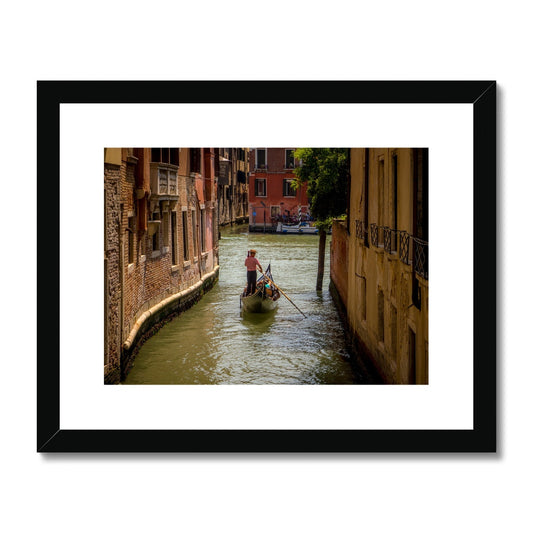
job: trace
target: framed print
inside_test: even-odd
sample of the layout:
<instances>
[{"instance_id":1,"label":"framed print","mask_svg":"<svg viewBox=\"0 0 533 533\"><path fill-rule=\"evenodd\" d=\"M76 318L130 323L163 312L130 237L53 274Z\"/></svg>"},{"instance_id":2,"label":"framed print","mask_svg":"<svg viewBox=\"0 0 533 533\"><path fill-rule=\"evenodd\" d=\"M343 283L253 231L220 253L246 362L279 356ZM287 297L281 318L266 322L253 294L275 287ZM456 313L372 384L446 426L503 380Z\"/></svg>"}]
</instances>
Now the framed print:
<instances>
[{"instance_id":1,"label":"framed print","mask_svg":"<svg viewBox=\"0 0 533 533\"><path fill-rule=\"evenodd\" d=\"M37 451L42 452L322 452L496 452L496 232L496 82L490 81L42 81L37 83L38 177L38 316Z\"/></svg>"}]
</instances>

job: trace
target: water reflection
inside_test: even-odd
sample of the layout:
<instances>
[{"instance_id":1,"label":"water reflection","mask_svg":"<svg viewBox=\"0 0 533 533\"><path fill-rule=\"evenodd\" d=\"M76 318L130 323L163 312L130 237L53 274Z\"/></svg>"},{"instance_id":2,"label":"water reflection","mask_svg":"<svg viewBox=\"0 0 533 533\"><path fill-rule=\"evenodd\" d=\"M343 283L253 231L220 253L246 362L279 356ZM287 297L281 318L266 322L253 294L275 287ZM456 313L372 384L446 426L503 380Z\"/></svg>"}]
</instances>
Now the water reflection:
<instances>
[{"instance_id":1,"label":"water reflection","mask_svg":"<svg viewBox=\"0 0 533 533\"><path fill-rule=\"evenodd\" d=\"M276 318L277 309L269 312L260 314L258 313L251 313L241 310L241 316L243 325L248 328L251 334L263 334L268 332L273 324Z\"/></svg>"}]
</instances>

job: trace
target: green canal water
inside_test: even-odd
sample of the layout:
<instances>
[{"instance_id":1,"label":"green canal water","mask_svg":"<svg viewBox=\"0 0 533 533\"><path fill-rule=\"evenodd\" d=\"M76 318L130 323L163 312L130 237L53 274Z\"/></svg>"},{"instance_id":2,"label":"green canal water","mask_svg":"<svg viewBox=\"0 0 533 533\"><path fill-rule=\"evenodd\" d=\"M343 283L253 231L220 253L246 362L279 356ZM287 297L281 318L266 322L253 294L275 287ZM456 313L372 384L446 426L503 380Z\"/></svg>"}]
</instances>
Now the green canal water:
<instances>
[{"instance_id":1,"label":"green canal water","mask_svg":"<svg viewBox=\"0 0 533 533\"><path fill-rule=\"evenodd\" d=\"M318 235L288 235L249 233L247 226L226 227L221 232L219 257L220 273L218 284L194 306L166 325L142 346L126 379L124 384L352 384L365 382L364 374L354 370L347 360L343 329L329 291L329 235L326 247L326 264L323 293L317 293L315 288L318 258ZM257 249L257 257L265 270L270 262L274 280L300 309L306 314L307 319L284 297L280 297L278 309L266 315L241 313L239 296L246 282L245 258L249 248Z\"/></svg>"}]
</instances>

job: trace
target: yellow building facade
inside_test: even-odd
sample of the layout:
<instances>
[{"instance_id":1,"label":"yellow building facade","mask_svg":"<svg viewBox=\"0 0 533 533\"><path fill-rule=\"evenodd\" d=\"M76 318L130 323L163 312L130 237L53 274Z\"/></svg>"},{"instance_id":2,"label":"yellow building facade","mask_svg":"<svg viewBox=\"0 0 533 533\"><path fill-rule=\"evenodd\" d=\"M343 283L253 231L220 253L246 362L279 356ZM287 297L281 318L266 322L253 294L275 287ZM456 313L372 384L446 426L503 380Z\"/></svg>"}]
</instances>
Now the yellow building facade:
<instances>
[{"instance_id":1,"label":"yellow building facade","mask_svg":"<svg viewBox=\"0 0 533 533\"><path fill-rule=\"evenodd\" d=\"M407 384L428 384L428 306L429 292L428 251L428 150L424 148L352 148L350 155L349 215L345 223L336 228L335 234L342 242L332 242L332 251L343 249L346 254L346 264L338 273L333 265L332 279L342 301L353 350L371 361L386 383ZM335 283L335 276L343 281Z\"/></svg>"}]
</instances>

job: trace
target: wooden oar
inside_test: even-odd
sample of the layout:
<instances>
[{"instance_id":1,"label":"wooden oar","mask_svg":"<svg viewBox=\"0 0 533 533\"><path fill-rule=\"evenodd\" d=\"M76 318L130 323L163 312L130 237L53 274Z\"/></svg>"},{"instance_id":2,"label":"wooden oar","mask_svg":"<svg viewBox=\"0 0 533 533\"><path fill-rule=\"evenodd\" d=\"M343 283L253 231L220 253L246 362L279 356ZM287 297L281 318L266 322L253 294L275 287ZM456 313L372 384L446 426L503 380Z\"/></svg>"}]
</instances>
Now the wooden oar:
<instances>
[{"instance_id":1,"label":"wooden oar","mask_svg":"<svg viewBox=\"0 0 533 533\"><path fill-rule=\"evenodd\" d=\"M292 303L305 318L307 318L307 317L296 305L285 293L282 289L278 286L264 273L262 273L265 278L278 290Z\"/></svg>"}]
</instances>

